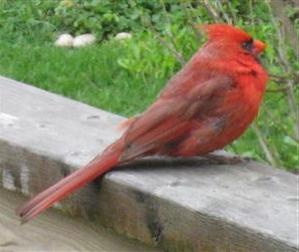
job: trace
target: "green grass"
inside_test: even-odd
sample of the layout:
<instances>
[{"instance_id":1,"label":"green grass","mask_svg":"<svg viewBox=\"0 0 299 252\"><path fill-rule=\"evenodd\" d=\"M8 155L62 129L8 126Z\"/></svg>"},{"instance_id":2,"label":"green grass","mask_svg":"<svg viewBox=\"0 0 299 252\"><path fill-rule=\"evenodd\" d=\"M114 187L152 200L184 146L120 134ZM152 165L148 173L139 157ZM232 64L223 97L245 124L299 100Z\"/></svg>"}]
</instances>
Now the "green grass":
<instances>
[{"instance_id":1,"label":"green grass","mask_svg":"<svg viewBox=\"0 0 299 252\"><path fill-rule=\"evenodd\" d=\"M144 110L152 101L171 76L179 69L180 65L172 54L156 37L153 33L142 30L135 32L132 40L119 43L110 39L103 40L92 46L79 49L67 49L57 48L52 45L56 35L59 31L51 17L45 14L49 8L53 9L58 1L39 2L30 0L31 8L22 1L15 1L15 5L11 5L9 1L0 0L0 6L4 3L0 12L0 74L41 88L116 113L126 116L131 116ZM290 137L292 129L294 123L289 114L288 104L282 93L267 93L257 122L262 134L270 149L277 157L278 165L295 172L299 170L298 143ZM171 40L178 51L182 53L184 58L188 59L200 45L202 40L197 40L190 26L183 27L175 23L167 28L163 37L167 43ZM268 43L267 53L263 56L263 60L268 70L277 74L284 73L277 62L277 57L273 27L266 21L258 20L263 24L255 28L247 24L243 24L241 19L240 25L246 27L252 34ZM260 160L266 160L266 156L260 145L255 132L250 128L242 137L227 148L228 150ZM277 83L269 82L269 89L277 89ZM299 98L299 90L295 89L296 100ZM167 36L170 31L174 34L174 39ZM299 67L294 60L294 67Z\"/></svg>"},{"instance_id":2,"label":"green grass","mask_svg":"<svg viewBox=\"0 0 299 252\"><path fill-rule=\"evenodd\" d=\"M75 49L69 49L57 48L50 44L46 43L42 45L36 44L30 44L25 41L12 45L6 42L0 42L0 74L34 85L43 89L75 99L89 104L98 107L127 116L140 112L151 102L160 89L165 83L167 76L161 76L158 71L152 74L143 72L134 74L129 70L130 62L126 61L126 56L134 52L127 50L133 47L136 41L117 43L115 41L105 42L100 45L90 46L86 48ZM145 54L151 54L150 48ZM145 63L140 61L141 66ZM173 61L173 68L175 65L175 61ZM137 57L143 57L142 54ZM161 67L157 65L155 68ZM150 58L144 55L145 58Z\"/></svg>"},{"instance_id":3,"label":"green grass","mask_svg":"<svg viewBox=\"0 0 299 252\"><path fill-rule=\"evenodd\" d=\"M137 77L132 78L128 72L122 70L116 60L124 54L122 46L106 44L101 46L95 46L78 50L56 48L52 46L35 46L20 43L14 46L12 51L11 46L2 43L0 55L0 73L6 76L28 83L32 84L43 89L51 91L107 110L126 115L136 112L136 107L143 107L149 102L149 98L157 91L157 87L149 84L146 88L140 83L144 83L142 79ZM138 99L142 95L144 99ZM152 80L148 79L149 83Z\"/></svg>"}]
</instances>

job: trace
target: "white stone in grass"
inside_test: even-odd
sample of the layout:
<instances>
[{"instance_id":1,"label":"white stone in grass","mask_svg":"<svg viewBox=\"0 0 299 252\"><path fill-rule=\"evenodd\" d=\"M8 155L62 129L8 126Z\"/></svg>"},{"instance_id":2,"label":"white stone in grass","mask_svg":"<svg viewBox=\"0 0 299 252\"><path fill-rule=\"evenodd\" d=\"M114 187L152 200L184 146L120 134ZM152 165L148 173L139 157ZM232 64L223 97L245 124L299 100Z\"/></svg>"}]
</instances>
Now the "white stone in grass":
<instances>
[{"instance_id":1,"label":"white stone in grass","mask_svg":"<svg viewBox=\"0 0 299 252\"><path fill-rule=\"evenodd\" d=\"M61 34L57 39L55 42L55 46L60 47L72 47L73 45L73 41L74 39L72 35L65 33L66 34Z\"/></svg>"},{"instance_id":2,"label":"white stone in grass","mask_svg":"<svg viewBox=\"0 0 299 252\"><path fill-rule=\"evenodd\" d=\"M84 34L80 35L74 38L73 43L73 47L82 47L92 44L96 41L96 37L92 34Z\"/></svg>"},{"instance_id":3,"label":"white stone in grass","mask_svg":"<svg viewBox=\"0 0 299 252\"><path fill-rule=\"evenodd\" d=\"M116 34L115 39L118 40L122 40L131 39L132 38L132 34L130 33L125 32L121 32L121 33Z\"/></svg>"}]
</instances>

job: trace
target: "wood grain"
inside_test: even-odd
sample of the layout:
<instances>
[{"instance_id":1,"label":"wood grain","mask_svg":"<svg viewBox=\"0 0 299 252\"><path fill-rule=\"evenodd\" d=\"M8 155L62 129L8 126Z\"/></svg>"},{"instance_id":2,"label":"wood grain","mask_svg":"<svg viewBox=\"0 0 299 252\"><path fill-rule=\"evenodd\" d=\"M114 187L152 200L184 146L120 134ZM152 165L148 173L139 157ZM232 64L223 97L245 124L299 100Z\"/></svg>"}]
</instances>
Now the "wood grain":
<instances>
[{"instance_id":1,"label":"wood grain","mask_svg":"<svg viewBox=\"0 0 299 252\"><path fill-rule=\"evenodd\" d=\"M91 224L78 219L74 219L60 213L59 211L51 209L34 221L21 226L13 210L25 199L14 193L0 189L0 252L19 251L51 251L55 252L64 251L80 251L117 252L158 251L146 247L134 241L125 239L110 232L95 227Z\"/></svg>"}]
</instances>

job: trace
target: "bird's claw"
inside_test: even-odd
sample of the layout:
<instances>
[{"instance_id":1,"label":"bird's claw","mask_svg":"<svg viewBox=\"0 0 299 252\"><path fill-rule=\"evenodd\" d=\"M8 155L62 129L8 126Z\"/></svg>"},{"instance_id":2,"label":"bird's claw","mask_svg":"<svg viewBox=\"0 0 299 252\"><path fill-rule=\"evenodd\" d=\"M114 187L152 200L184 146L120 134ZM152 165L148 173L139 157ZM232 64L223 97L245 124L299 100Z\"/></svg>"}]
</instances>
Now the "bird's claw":
<instances>
[{"instance_id":1,"label":"bird's claw","mask_svg":"<svg viewBox=\"0 0 299 252\"><path fill-rule=\"evenodd\" d=\"M209 154L203 157L205 157L205 158L213 163L220 164L229 164L231 165L245 163L249 162L251 159L248 157L235 156L225 155Z\"/></svg>"}]
</instances>

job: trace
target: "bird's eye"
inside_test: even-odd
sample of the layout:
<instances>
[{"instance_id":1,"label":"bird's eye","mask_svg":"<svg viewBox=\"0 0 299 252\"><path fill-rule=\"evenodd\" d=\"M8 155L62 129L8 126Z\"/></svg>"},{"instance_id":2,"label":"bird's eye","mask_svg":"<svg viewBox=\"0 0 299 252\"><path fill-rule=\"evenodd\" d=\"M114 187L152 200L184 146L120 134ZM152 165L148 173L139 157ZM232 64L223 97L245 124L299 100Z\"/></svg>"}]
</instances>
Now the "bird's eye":
<instances>
[{"instance_id":1,"label":"bird's eye","mask_svg":"<svg viewBox=\"0 0 299 252\"><path fill-rule=\"evenodd\" d=\"M252 50L253 43L253 39L252 38L246 41L241 44L242 48L248 52L251 52Z\"/></svg>"}]
</instances>

